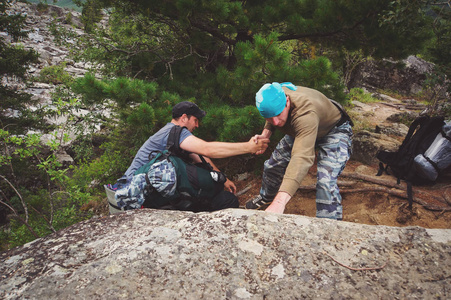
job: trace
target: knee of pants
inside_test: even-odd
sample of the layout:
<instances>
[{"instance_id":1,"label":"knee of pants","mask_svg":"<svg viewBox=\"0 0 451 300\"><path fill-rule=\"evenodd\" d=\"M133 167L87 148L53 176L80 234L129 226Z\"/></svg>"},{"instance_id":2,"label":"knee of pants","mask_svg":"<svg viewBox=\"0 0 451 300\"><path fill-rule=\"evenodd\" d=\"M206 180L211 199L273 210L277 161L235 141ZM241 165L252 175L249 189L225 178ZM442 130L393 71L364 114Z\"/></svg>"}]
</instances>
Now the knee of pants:
<instances>
[{"instance_id":1,"label":"knee of pants","mask_svg":"<svg viewBox=\"0 0 451 300\"><path fill-rule=\"evenodd\" d=\"M326 172L318 171L317 176L317 182L316 184L317 188L328 189L330 189L337 186L338 174L333 174L334 169L329 171L324 171ZM335 172L339 173L336 169Z\"/></svg>"},{"instance_id":2,"label":"knee of pants","mask_svg":"<svg viewBox=\"0 0 451 300\"><path fill-rule=\"evenodd\" d=\"M212 199L212 210L217 210L229 208L238 208L239 206L239 202L237 197L232 193L228 191L222 191Z\"/></svg>"}]
</instances>

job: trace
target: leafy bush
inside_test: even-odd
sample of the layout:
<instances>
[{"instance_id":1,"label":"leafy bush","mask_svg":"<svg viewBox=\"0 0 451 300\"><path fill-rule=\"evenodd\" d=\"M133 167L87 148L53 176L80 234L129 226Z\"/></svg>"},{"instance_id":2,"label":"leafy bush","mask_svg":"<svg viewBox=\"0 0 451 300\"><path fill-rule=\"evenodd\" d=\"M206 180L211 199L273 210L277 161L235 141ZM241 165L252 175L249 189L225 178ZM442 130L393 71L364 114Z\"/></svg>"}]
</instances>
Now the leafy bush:
<instances>
[{"instance_id":1,"label":"leafy bush","mask_svg":"<svg viewBox=\"0 0 451 300\"><path fill-rule=\"evenodd\" d=\"M358 101L364 103L369 103L380 102L380 100L376 98L372 97L372 95L371 94L366 92L361 88L354 88L350 90L349 95L349 99L351 102L354 101Z\"/></svg>"},{"instance_id":2,"label":"leafy bush","mask_svg":"<svg viewBox=\"0 0 451 300\"><path fill-rule=\"evenodd\" d=\"M57 84L69 84L72 80L72 76L70 76L68 72L64 70L66 66L66 63L59 63L61 64L45 67L41 70L39 77L40 82L50 83Z\"/></svg>"}]
</instances>

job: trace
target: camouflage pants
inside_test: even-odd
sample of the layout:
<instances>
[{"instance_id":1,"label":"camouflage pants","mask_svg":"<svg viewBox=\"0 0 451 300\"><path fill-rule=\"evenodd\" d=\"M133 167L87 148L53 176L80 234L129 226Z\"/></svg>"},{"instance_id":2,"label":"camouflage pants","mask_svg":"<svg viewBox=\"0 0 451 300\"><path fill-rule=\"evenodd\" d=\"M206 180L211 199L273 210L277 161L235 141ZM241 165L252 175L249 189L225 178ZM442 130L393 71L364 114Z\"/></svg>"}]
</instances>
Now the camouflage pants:
<instances>
[{"instance_id":1,"label":"camouflage pants","mask_svg":"<svg viewBox=\"0 0 451 300\"><path fill-rule=\"evenodd\" d=\"M316 216L322 218L327 218L341 220L343 215L342 200L337 183L337 179L343 170L351 154L352 134L352 129L348 122L334 128L325 136L317 140L316 145L318 149L317 163L316 205L317 209ZM286 169L291 158L291 152L294 142L294 138L286 134L278 144L271 156L265 163L260 194L264 200L271 201L275 197L281 184Z\"/></svg>"}]
</instances>

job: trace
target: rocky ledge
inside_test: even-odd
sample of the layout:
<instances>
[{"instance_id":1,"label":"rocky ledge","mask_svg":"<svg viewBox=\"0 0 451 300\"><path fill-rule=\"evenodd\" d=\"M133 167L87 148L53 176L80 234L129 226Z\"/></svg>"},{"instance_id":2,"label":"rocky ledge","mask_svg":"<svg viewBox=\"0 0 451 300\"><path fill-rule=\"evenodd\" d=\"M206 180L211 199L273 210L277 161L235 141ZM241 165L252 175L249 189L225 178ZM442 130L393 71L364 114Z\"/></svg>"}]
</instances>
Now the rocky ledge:
<instances>
[{"instance_id":1,"label":"rocky ledge","mask_svg":"<svg viewBox=\"0 0 451 300\"><path fill-rule=\"evenodd\" d=\"M0 254L0 299L231 299L445 299L450 297L451 265L451 230L414 227L401 228L382 226L372 226L292 215L279 215L258 211L232 209L211 213L196 213L144 209L81 222L47 237Z\"/></svg>"}]
</instances>

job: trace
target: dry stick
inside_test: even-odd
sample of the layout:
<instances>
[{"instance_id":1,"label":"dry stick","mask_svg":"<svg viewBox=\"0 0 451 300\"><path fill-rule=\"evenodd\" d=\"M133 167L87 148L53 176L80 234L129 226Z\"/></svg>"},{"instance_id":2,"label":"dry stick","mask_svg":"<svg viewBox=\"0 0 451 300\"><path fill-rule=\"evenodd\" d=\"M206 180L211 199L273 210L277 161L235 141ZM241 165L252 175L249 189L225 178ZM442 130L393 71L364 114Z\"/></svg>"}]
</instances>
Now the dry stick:
<instances>
[{"instance_id":1,"label":"dry stick","mask_svg":"<svg viewBox=\"0 0 451 300\"><path fill-rule=\"evenodd\" d=\"M374 178L374 176L370 176L356 173L343 172L340 176L343 177L352 178L354 179L366 181L380 185L400 189L406 189L406 186L407 187L405 183L396 184L391 181L384 180L382 179Z\"/></svg>"},{"instance_id":2,"label":"dry stick","mask_svg":"<svg viewBox=\"0 0 451 300\"><path fill-rule=\"evenodd\" d=\"M340 189L340 193L351 193L374 192L379 192L386 193L390 195L405 199L407 199L407 195L405 191L399 190L388 189L381 187L364 187L366 188L350 189ZM343 173L341 176L367 181L373 183L390 187L397 189L405 188L405 184L400 185L392 183L387 181L374 178L370 176L363 175L355 173ZM437 211L444 212L451 211L451 207L443 207L429 204L419 198L414 196L413 201L421 205L426 209L433 211ZM414 190L414 193L427 197L442 201L441 198L436 197L420 191ZM310 185L308 186L300 186L298 190L311 191L316 190L316 185ZM340 185L340 182L337 183Z\"/></svg>"},{"instance_id":3,"label":"dry stick","mask_svg":"<svg viewBox=\"0 0 451 300\"><path fill-rule=\"evenodd\" d=\"M444 195L444 199L450 206L451 204L451 200L448 196L447 194L448 190L448 187L445 191Z\"/></svg>"},{"instance_id":4,"label":"dry stick","mask_svg":"<svg viewBox=\"0 0 451 300\"><path fill-rule=\"evenodd\" d=\"M33 229L29 224L27 221L20 217L20 216L13 207L8 204L0 199L0 204L4 205L10 209L14 214L17 219L28 228L31 233L35 238L39 238L39 236Z\"/></svg>"},{"instance_id":5,"label":"dry stick","mask_svg":"<svg viewBox=\"0 0 451 300\"><path fill-rule=\"evenodd\" d=\"M52 232L56 233L56 231L52 224L50 222L44 214L43 214L31 205L29 206L46 221L49 229L53 231Z\"/></svg>"},{"instance_id":6,"label":"dry stick","mask_svg":"<svg viewBox=\"0 0 451 300\"><path fill-rule=\"evenodd\" d=\"M374 178L374 176L370 176L356 173L353 173L343 172L340 176L346 177L354 179L366 181L372 183L398 189L405 190L407 189L407 185L405 183L401 182L400 184L394 183L391 181L384 180L382 179ZM429 197L441 202L445 203L443 199L442 198L431 195L430 194L414 188L411 189L414 193Z\"/></svg>"},{"instance_id":7,"label":"dry stick","mask_svg":"<svg viewBox=\"0 0 451 300\"><path fill-rule=\"evenodd\" d=\"M378 179L370 176L354 173L343 172L340 176L356 179L363 180L368 182L393 188L402 190L404 191L400 191L388 190L381 188L373 188L350 190L341 190L341 192L349 192L347 193L356 192L363 192L368 191L383 192L388 193L395 196L406 199L407 197L405 190L407 185L403 183L399 184L395 184L391 182L384 180ZM444 208L439 206L429 204L423 201L417 197L413 197L413 201L421 205L430 210L439 211L451 211L451 207ZM450 205L443 198L435 196L419 190L413 188L413 193L420 196L430 198L435 200Z\"/></svg>"},{"instance_id":8,"label":"dry stick","mask_svg":"<svg viewBox=\"0 0 451 300\"><path fill-rule=\"evenodd\" d=\"M240 196L245 193L252 188L252 185L248 184L250 185L248 185L240 191L239 190L236 194L236 196Z\"/></svg>"},{"instance_id":9,"label":"dry stick","mask_svg":"<svg viewBox=\"0 0 451 300\"><path fill-rule=\"evenodd\" d=\"M378 267L360 268L354 268L346 265L338 261L334 258L325 252L322 253L324 254L330 258L335 262L344 267L354 271L361 271L378 270L382 269L387 265L388 261L387 259L387 263L386 261L384 265Z\"/></svg>"},{"instance_id":10,"label":"dry stick","mask_svg":"<svg viewBox=\"0 0 451 300\"><path fill-rule=\"evenodd\" d=\"M0 175L0 178L6 181L9 186L14 190L16 194L19 198L20 200L25 213L25 221L27 225L28 223L28 217L29 219L28 209L26 204L21 195L12 183L4 176Z\"/></svg>"},{"instance_id":11,"label":"dry stick","mask_svg":"<svg viewBox=\"0 0 451 300\"><path fill-rule=\"evenodd\" d=\"M342 189L341 188L340 193L351 193L372 192L380 192L387 193L390 195L395 196L401 198L407 199L407 195L404 191L394 190L390 190L380 187L367 187L369 188L351 189ZM429 204L422 200L417 197L413 197L413 201L421 205L426 209L433 211L451 211L451 207L443 207L430 204Z\"/></svg>"},{"instance_id":12,"label":"dry stick","mask_svg":"<svg viewBox=\"0 0 451 300\"><path fill-rule=\"evenodd\" d=\"M399 109L402 105L403 104L392 104L384 102L380 102L380 104L395 108Z\"/></svg>"}]
</instances>

